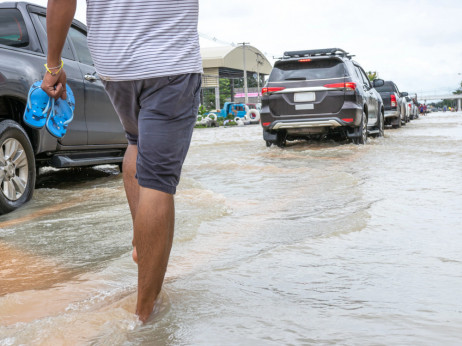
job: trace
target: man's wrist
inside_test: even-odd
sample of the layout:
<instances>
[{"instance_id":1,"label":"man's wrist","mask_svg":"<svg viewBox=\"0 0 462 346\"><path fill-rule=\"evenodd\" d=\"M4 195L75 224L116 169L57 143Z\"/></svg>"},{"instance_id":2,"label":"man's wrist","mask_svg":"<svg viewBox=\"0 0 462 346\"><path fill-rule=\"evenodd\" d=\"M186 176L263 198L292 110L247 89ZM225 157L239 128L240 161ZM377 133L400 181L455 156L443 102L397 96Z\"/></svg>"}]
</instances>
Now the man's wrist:
<instances>
[{"instance_id":1,"label":"man's wrist","mask_svg":"<svg viewBox=\"0 0 462 346\"><path fill-rule=\"evenodd\" d=\"M58 69L61 65L61 63L62 59L58 57L58 58L47 59L47 66L49 66L49 68L54 67L56 67L57 65Z\"/></svg>"},{"instance_id":2,"label":"man's wrist","mask_svg":"<svg viewBox=\"0 0 462 346\"><path fill-rule=\"evenodd\" d=\"M55 76L59 74L63 68L64 64L63 60L61 59L60 63L54 66L50 66L48 63L44 65L46 69L46 71L52 75L53 76Z\"/></svg>"}]
</instances>

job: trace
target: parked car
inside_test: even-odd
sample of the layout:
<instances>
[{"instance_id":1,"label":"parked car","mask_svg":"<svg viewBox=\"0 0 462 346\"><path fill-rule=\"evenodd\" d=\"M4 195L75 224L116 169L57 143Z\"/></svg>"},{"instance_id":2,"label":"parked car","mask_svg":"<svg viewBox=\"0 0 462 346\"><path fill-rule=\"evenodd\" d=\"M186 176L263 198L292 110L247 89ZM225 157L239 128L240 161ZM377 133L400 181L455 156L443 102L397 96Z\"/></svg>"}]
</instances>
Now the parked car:
<instances>
[{"instance_id":1,"label":"parked car","mask_svg":"<svg viewBox=\"0 0 462 346\"><path fill-rule=\"evenodd\" d=\"M415 119L419 118L419 105L417 97L417 94L412 98L413 106L414 104L413 109L414 107L413 119Z\"/></svg>"},{"instance_id":2,"label":"parked car","mask_svg":"<svg viewBox=\"0 0 462 346\"><path fill-rule=\"evenodd\" d=\"M418 116L419 111L418 106L416 103L415 99L409 96L406 96L406 102L409 113L407 120L409 121L410 120L416 119Z\"/></svg>"},{"instance_id":3,"label":"parked car","mask_svg":"<svg viewBox=\"0 0 462 346\"><path fill-rule=\"evenodd\" d=\"M361 144L367 143L367 135L383 136L384 123L384 109L381 97L375 88L384 84L384 80L375 80L372 84L361 66L351 59L351 55L341 49L335 48L285 52L284 57L276 62L266 85L262 90L262 99L261 122L263 129L263 137L268 147L274 144L283 147L287 140L306 139L322 136L328 134L336 134L351 139L354 143Z\"/></svg>"},{"instance_id":4,"label":"parked car","mask_svg":"<svg viewBox=\"0 0 462 346\"><path fill-rule=\"evenodd\" d=\"M385 81L384 85L376 88L380 94L382 98L385 111L385 125L391 125L395 128L398 128L406 124L406 109L405 98L409 94L405 92L401 93L395 83L391 81Z\"/></svg>"},{"instance_id":5,"label":"parked car","mask_svg":"<svg viewBox=\"0 0 462 346\"><path fill-rule=\"evenodd\" d=\"M127 143L122 126L101 82L96 74L87 45L85 25L75 20L72 23L62 54L67 76L67 82L75 95L76 103L74 118L64 138L58 139L52 136L43 128L39 130L25 126L22 119L30 86L36 81L43 78L45 70L47 42L46 31L46 8L23 2L0 3L0 214L12 211L27 202L32 196L39 167L48 165L59 168L96 165L101 164L121 164Z\"/></svg>"}]
</instances>

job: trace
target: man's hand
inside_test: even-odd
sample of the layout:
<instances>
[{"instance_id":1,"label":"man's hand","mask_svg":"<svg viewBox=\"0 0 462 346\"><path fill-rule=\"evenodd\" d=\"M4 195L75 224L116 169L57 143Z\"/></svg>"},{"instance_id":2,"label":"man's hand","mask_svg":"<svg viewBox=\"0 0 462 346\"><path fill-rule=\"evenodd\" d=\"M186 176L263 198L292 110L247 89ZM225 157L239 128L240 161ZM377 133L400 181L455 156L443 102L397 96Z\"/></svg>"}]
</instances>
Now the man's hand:
<instances>
[{"instance_id":1,"label":"man's hand","mask_svg":"<svg viewBox=\"0 0 462 346\"><path fill-rule=\"evenodd\" d=\"M47 20L47 35L48 41L47 64L53 73L56 73L57 67L55 66L61 66L61 53L71 24L76 10L76 0L48 0L46 22ZM50 72L46 72L41 86L44 91L51 97L55 99L61 98L65 99L67 98L66 89L66 76L65 71L61 69L55 76L51 75Z\"/></svg>"},{"instance_id":2,"label":"man's hand","mask_svg":"<svg viewBox=\"0 0 462 346\"><path fill-rule=\"evenodd\" d=\"M41 88L51 97L57 100L60 96L64 101L67 97L66 86L66 72L62 69L55 77L48 72L46 72L42 82Z\"/></svg>"}]
</instances>

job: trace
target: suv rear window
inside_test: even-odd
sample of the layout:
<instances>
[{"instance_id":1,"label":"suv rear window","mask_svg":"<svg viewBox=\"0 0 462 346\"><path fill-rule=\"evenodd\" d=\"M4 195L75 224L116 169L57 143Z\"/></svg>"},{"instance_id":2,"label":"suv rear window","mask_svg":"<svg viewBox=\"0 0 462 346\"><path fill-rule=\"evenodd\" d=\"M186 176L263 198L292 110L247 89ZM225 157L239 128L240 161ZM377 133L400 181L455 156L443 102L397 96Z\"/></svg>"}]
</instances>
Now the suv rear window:
<instances>
[{"instance_id":1,"label":"suv rear window","mask_svg":"<svg viewBox=\"0 0 462 346\"><path fill-rule=\"evenodd\" d=\"M276 63L269 78L269 82L289 80L306 80L323 79L344 77L345 71L344 63L342 61L334 59L321 59L319 60L313 60L309 62L289 61Z\"/></svg>"},{"instance_id":2,"label":"suv rear window","mask_svg":"<svg viewBox=\"0 0 462 346\"><path fill-rule=\"evenodd\" d=\"M384 85L380 87L376 87L375 89L379 92L391 92L391 93L395 92L393 85L394 84L389 83L385 83Z\"/></svg>"},{"instance_id":3,"label":"suv rear window","mask_svg":"<svg viewBox=\"0 0 462 346\"><path fill-rule=\"evenodd\" d=\"M21 14L19 10L15 9L2 9L0 12L0 44L15 47L24 47L28 46L29 42L28 34L25 25L24 21Z\"/></svg>"}]
</instances>

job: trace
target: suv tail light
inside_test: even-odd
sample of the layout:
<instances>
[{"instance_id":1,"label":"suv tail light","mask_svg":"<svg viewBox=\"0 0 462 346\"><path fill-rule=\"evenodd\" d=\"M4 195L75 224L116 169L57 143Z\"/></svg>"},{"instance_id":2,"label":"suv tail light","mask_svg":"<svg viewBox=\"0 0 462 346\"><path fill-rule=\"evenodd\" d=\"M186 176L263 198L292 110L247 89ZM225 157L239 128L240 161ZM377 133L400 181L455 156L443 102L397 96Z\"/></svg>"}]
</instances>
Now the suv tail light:
<instances>
[{"instance_id":1,"label":"suv tail light","mask_svg":"<svg viewBox=\"0 0 462 346\"><path fill-rule=\"evenodd\" d=\"M390 97L391 99L391 107L395 107L397 106L396 97L396 96L392 94Z\"/></svg>"},{"instance_id":2,"label":"suv tail light","mask_svg":"<svg viewBox=\"0 0 462 346\"><path fill-rule=\"evenodd\" d=\"M324 87L329 88L345 89L347 91L354 91L356 88L356 83L352 82L348 82L344 83L340 83L328 84L324 85Z\"/></svg>"},{"instance_id":3,"label":"suv tail light","mask_svg":"<svg viewBox=\"0 0 462 346\"><path fill-rule=\"evenodd\" d=\"M271 93L283 90L286 88L283 87L266 87L262 88L262 95L266 93Z\"/></svg>"}]
</instances>

